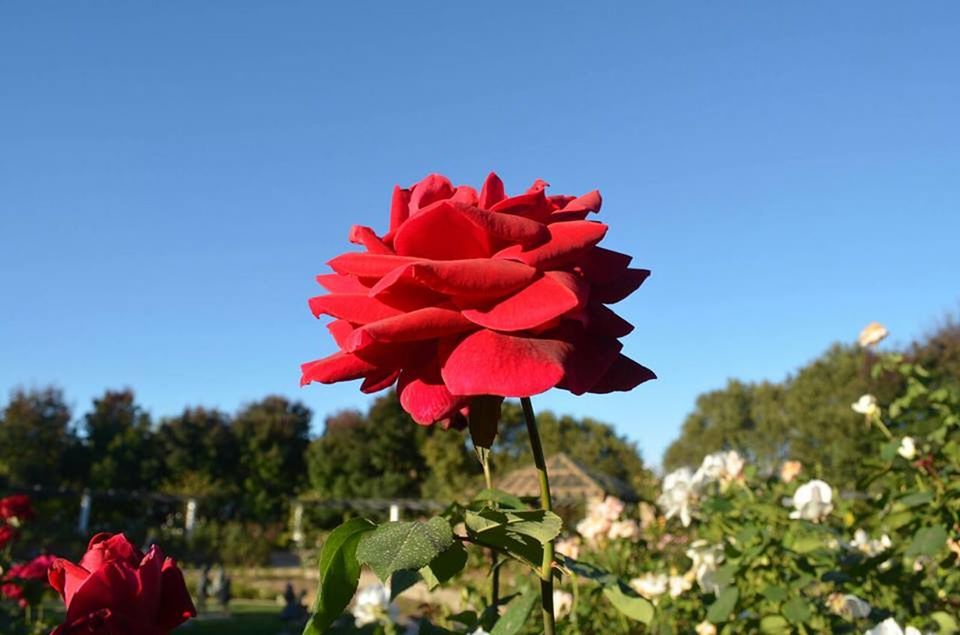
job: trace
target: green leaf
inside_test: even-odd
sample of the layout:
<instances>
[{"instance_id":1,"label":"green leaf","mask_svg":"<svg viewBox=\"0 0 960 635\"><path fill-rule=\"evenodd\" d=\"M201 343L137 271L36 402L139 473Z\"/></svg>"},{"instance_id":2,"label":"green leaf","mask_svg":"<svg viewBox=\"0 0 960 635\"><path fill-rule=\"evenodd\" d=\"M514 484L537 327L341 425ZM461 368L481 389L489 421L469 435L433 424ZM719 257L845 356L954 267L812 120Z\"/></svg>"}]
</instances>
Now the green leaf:
<instances>
[{"instance_id":1,"label":"green leaf","mask_svg":"<svg viewBox=\"0 0 960 635\"><path fill-rule=\"evenodd\" d=\"M506 612L497 621L489 635L514 635L520 632L528 618L532 610L538 599L538 594L532 590L528 590L510 602L507 606Z\"/></svg>"},{"instance_id":2,"label":"green leaf","mask_svg":"<svg viewBox=\"0 0 960 635\"><path fill-rule=\"evenodd\" d=\"M391 602L397 597L415 584L420 581L421 577L419 572L410 570L400 570L392 573L390 584L390 598Z\"/></svg>"},{"instance_id":3,"label":"green leaf","mask_svg":"<svg viewBox=\"0 0 960 635\"><path fill-rule=\"evenodd\" d=\"M562 554L557 554L557 559L562 568L571 574L585 578L598 583L602 586L608 586L616 583L618 579L616 575L589 563L577 561Z\"/></svg>"},{"instance_id":4,"label":"green leaf","mask_svg":"<svg viewBox=\"0 0 960 635\"><path fill-rule=\"evenodd\" d=\"M909 508L927 504L928 503L933 500L934 496L932 492L927 491L925 492L914 492L899 499L897 502L905 507Z\"/></svg>"},{"instance_id":5,"label":"green leaf","mask_svg":"<svg viewBox=\"0 0 960 635\"><path fill-rule=\"evenodd\" d=\"M787 598L787 592L783 587L772 585L765 588L762 593L767 599L773 602L780 602Z\"/></svg>"},{"instance_id":6,"label":"green leaf","mask_svg":"<svg viewBox=\"0 0 960 635\"><path fill-rule=\"evenodd\" d=\"M939 628L939 633L947 635L952 635L960 631L960 627L956 619L947 613L942 611L938 611L931 614L931 619L936 622Z\"/></svg>"},{"instance_id":7,"label":"green leaf","mask_svg":"<svg viewBox=\"0 0 960 635\"><path fill-rule=\"evenodd\" d=\"M760 631L765 634L770 635L781 635L790 631L788 622L785 618L779 615L764 616L760 622Z\"/></svg>"},{"instance_id":8,"label":"green leaf","mask_svg":"<svg viewBox=\"0 0 960 635\"><path fill-rule=\"evenodd\" d=\"M473 442L476 447L489 449L495 440L501 412L501 405L503 401L503 397L488 395L474 396L470 401L468 424Z\"/></svg>"},{"instance_id":9,"label":"green leaf","mask_svg":"<svg viewBox=\"0 0 960 635\"><path fill-rule=\"evenodd\" d=\"M348 521L334 529L323 544L319 559L319 586L311 617L303 631L303 635L319 635L327 630L336 618L340 616L349 603L356 591L360 574L360 564L356 555L361 538L376 527L372 522L365 519L357 518Z\"/></svg>"},{"instance_id":10,"label":"green leaf","mask_svg":"<svg viewBox=\"0 0 960 635\"><path fill-rule=\"evenodd\" d=\"M527 508L520 498L516 496L498 489L487 489L485 488L476 494L473 501L485 503L490 502L494 503L501 508L506 509L522 510Z\"/></svg>"},{"instance_id":11,"label":"green leaf","mask_svg":"<svg viewBox=\"0 0 960 635\"><path fill-rule=\"evenodd\" d=\"M426 566L420 569L420 573L430 590L447 581L463 569L467 561L467 552L458 541L454 541L448 548L438 555Z\"/></svg>"},{"instance_id":12,"label":"green leaf","mask_svg":"<svg viewBox=\"0 0 960 635\"><path fill-rule=\"evenodd\" d=\"M626 587L622 583L618 582L608 586L603 589L604 594L615 608L627 617L645 624L649 624L653 619L655 614L655 610L652 604L645 599L632 594L632 589L628 595Z\"/></svg>"},{"instance_id":13,"label":"green leaf","mask_svg":"<svg viewBox=\"0 0 960 635\"><path fill-rule=\"evenodd\" d=\"M396 571L406 569L419 569L428 565L438 555L448 548L454 541L452 531L448 521L438 516L426 522L394 522L382 525L363 537L356 552L357 558L361 563L369 565L381 580L385 581Z\"/></svg>"},{"instance_id":14,"label":"green leaf","mask_svg":"<svg viewBox=\"0 0 960 635\"><path fill-rule=\"evenodd\" d=\"M947 537L947 532L944 526L938 524L937 526L921 528L916 532L912 541L906 551L907 557L914 557L923 555L928 556L934 556L943 548L946 543Z\"/></svg>"},{"instance_id":15,"label":"green leaf","mask_svg":"<svg viewBox=\"0 0 960 635\"><path fill-rule=\"evenodd\" d=\"M707 613L706 619L715 624L727 621L730 615L734 610L740 593L736 587L731 586L720 592L716 599L710 606Z\"/></svg>"},{"instance_id":16,"label":"green leaf","mask_svg":"<svg viewBox=\"0 0 960 635\"><path fill-rule=\"evenodd\" d=\"M812 613L808 604L802 598L796 597L786 602L782 607L781 612L791 624L797 624L808 621Z\"/></svg>"},{"instance_id":17,"label":"green leaf","mask_svg":"<svg viewBox=\"0 0 960 635\"><path fill-rule=\"evenodd\" d=\"M542 563L543 553L542 545L556 537L559 533L562 522L556 514L542 510L510 511L499 511L487 508L477 512L467 511L465 521L470 537L484 545L500 548L508 555L517 559L535 569L539 569Z\"/></svg>"},{"instance_id":18,"label":"green leaf","mask_svg":"<svg viewBox=\"0 0 960 635\"><path fill-rule=\"evenodd\" d=\"M562 519L552 512L543 510L499 510L485 509L478 512L468 512L466 518L467 527L482 536L487 532L502 529L534 538L542 545L557 537L561 531L562 525Z\"/></svg>"}]
</instances>

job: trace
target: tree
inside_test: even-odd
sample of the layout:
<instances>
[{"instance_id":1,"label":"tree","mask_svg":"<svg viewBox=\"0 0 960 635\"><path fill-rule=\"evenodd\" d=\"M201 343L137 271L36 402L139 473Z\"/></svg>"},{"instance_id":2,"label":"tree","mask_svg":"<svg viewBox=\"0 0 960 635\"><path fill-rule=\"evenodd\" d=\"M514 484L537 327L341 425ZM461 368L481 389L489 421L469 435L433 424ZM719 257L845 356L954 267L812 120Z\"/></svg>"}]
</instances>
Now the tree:
<instances>
[{"instance_id":1,"label":"tree","mask_svg":"<svg viewBox=\"0 0 960 635\"><path fill-rule=\"evenodd\" d=\"M309 435L312 412L299 402L291 402L281 396L271 396L245 406L235 417L232 426L239 448L239 465L242 475L243 507L246 514L259 520L282 519L288 508L289 499L296 494L307 480L305 453L309 444Z\"/></svg>"},{"instance_id":2,"label":"tree","mask_svg":"<svg viewBox=\"0 0 960 635\"><path fill-rule=\"evenodd\" d=\"M149 414L136 404L134 394L130 389L115 391L106 391L102 397L94 400L92 411L84 415L84 428L87 447L90 459L90 472L89 483L96 488L112 488L122 483L124 488L134 490L151 489L155 486L162 462L154 441Z\"/></svg>"},{"instance_id":3,"label":"tree","mask_svg":"<svg viewBox=\"0 0 960 635\"><path fill-rule=\"evenodd\" d=\"M18 389L14 391L0 421L0 471L11 483L19 485L57 485L83 476L77 465L70 465L66 460L77 445L77 439L69 425L71 416L61 390L51 387L41 389Z\"/></svg>"},{"instance_id":4,"label":"tree","mask_svg":"<svg viewBox=\"0 0 960 635\"><path fill-rule=\"evenodd\" d=\"M173 493L186 495L207 496L219 501L228 500L237 493L239 480L238 467L238 446L227 416L216 410L195 407L185 409L181 416L165 419L156 433L164 459L162 479L163 488Z\"/></svg>"},{"instance_id":5,"label":"tree","mask_svg":"<svg viewBox=\"0 0 960 635\"><path fill-rule=\"evenodd\" d=\"M308 454L308 469L312 488L319 496L336 499L363 498L415 497L420 496L422 483L427 474L427 467L420 448L426 433L424 428L416 424L402 408L395 392L391 391L375 401L366 417L358 421L354 413L340 413L328 419L324 433L311 444Z\"/></svg>"}]
</instances>

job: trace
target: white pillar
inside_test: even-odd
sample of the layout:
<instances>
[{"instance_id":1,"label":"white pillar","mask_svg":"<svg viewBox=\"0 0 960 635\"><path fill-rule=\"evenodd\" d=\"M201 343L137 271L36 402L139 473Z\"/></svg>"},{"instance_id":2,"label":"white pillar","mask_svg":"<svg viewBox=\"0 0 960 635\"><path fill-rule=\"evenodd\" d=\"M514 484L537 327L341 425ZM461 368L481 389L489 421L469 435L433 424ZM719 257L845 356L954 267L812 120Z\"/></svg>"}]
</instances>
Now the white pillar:
<instances>
[{"instance_id":1,"label":"white pillar","mask_svg":"<svg viewBox=\"0 0 960 635\"><path fill-rule=\"evenodd\" d=\"M302 547L304 537L302 525L303 525L303 518L304 508L303 504L298 502L294 505L293 518L292 539L297 545Z\"/></svg>"},{"instance_id":2,"label":"white pillar","mask_svg":"<svg viewBox=\"0 0 960 635\"><path fill-rule=\"evenodd\" d=\"M88 532L92 500L89 491L84 491L81 497L80 506L80 513L77 526L78 533L84 535Z\"/></svg>"},{"instance_id":3,"label":"white pillar","mask_svg":"<svg viewBox=\"0 0 960 635\"><path fill-rule=\"evenodd\" d=\"M400 511L399 506L395 503L391 503L389 510L389 522L395 522L399 521L400 517Z\"/></svg>"},{"instance_id":4,"label":"white pillar","mask_svg":"<svg viewBox=\"0 0 960 635\"><path fill-rule=\"evenodd\" d=\"M187 500L185 515L185 533L188 540L190 539L196 524L196 517L197 503L195 499L191 498Z\"/></svg>"}]
</instances>

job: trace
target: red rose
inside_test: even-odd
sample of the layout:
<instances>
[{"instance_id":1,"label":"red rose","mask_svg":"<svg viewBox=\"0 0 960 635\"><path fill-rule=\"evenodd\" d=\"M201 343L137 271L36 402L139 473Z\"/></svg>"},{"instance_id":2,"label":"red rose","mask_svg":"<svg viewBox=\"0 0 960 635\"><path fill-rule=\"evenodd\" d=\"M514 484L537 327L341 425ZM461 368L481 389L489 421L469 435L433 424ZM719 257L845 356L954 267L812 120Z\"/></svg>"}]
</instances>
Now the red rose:
<instances>
[{"instance_id":1,"label":"red rose","mask_svg":"<svg viewBox=\"0 0 960 635\"><path fill-rule=\"evenodd\" d=\"M363 379L361 390L372 393L396 384L402 405L418 423L428 425L452 416L468 407L472 396L526 397L558 386L576 394L629 390L656 375L622 354L619 339L634 328L606 306L626 297L640 286L650 271L628 267L631 257L598 246L608 226L584 219L602 205L597 191L578 197L545 195L546 182L538 181L524 194L507 198L500 178L491 173L479 193L470 186L454 187L446 177L432 174L409 189L394 189L389 232L380 238L369 227L353 226L349 240L366 248L364 252L343 254L328 262L335 273L318 276L317 281L331 293L309 299L313 314L336 318L327 326L341 350L329 357L302 365L301 384Z\"/></svg>"},{"instance_id":2,"label":"red rose","mask_svg":"<svg viewBox=\"0 0 960 635\"><path fill-rule=\"evenodd\" d=\"M12 526L0 524L0 549L2 549L8 545L16 536L16 530Z\"/></svg>"},{"instance_id":3,"label":"red rose","mask_svg":"<svg viewBox=\"0 0 960 635\"><path fill-rule=\"evenodd\" d=\"M173 559L165 558L158 546L152 546L145 556L122 534L98 534L92 538L87 551L78 565L63 559L56 559L49 571L49 582L65 601L67 619L50 635L164 635L197 614L182 576Z\"/></svg>"},{"instance_id":4,"label":"red rose","mask_svg":"<svg viewBox=\"0 0 960 635\"><path fill-rule=\"evenodd\" d=\"M32 518L34 514L29 497L25 495L13 495L0 499L0 519L8 521L15 520L19 522Z\"/></svg>"},{"instance_id":5,"label":"red rose","mask_svg":"<svg viewBox=\"0 0 960 635\"><path fill-rule=\"evenodd\" d=\"M15 600L23 607L27 602L23 593L22 585L24 582L46 580L48 576L48 571L56 557L49 555L41 555L26 563L10 567L3 579L4 584L0 588L0 594L10 599Z\"/></svg>"}]
</instances>

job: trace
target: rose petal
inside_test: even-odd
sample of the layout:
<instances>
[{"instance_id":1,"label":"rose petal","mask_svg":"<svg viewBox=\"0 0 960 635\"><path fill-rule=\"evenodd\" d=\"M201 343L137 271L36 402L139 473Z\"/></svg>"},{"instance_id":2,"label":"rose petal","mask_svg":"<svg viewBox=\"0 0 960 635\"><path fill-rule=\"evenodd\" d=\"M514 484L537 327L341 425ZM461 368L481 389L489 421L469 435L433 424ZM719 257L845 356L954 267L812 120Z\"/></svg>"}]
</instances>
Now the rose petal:
<instances>
[{"instance_id":1,"label":"rose petal","mask_svg":"<svg viewBox=\"0 0 960 635\"><path fill-rule=\"evenodd\" d=\"M622 343L612 337L591 337L584 335L574 345L573 353L565 359L565 375L563 381L563 387L576 395L581 395L597 385L616 361L622 348Z\"/></svg>"},{"instance_id":2,"label":"rose petal","mask_svg":"<svg viewBox=\"0 0 960 635\"><path fill-rule=\"evenodd\" d=\"M521 216L541 222L545 222L553 211L551 205L547 199L543 190L503 199L489 208L492 211Z\"/></svg>"},{"instance_id":3,"label":"rose petal","mask_svg":"<svg viewBox=\"0 0 960 635\"><path fill-rule=\"evenodd\" d=\"M133 567L121 561L114 561L107 563L92 573L76 590L67 606L66 616L68 621L73 621L101 609L108 608L116 610L123 608L129 610L135 603L135 591L138 587Z\"/></svg>"},{"instance_id":4,"label":"rose petal","mask_svg":"<svg viewBox=\"0 0 960 635\"><path fill-rule=\"evenodd\" d=\"M197 612L186 586L182 573L173 559L167 557L164 561L161 574L162 582L158 616L158 625L162 630L167 631L174 629L191 617L195 617Z\"/></svg>"},{"instance_id":5,"label":"rose petal","mask_svg":"<svg viewBox=\"0 0 960 635\"><path fill-rule=\"evenodd\" d=\"M529 329L545 324L582 305L586 300L587 288L576 276L565 272L548 272L544 276L513 294L483 309L465 309L462 316L478 325L494 330L503 331L516 331Z\"/></svg>"},{"instance_id":6,"label":"rose petal","mask_svg":"<svg viewBox=\"0 0 960 635\"><path fill-rule=\"evenodd\" d=\"M475 207L462 205L458 207L462 214L484 230L491 237L496 240L528 246L544 242L550 238L550 233L545 225L536 221L520 216L492 212Z\"/></svg>"},{"instance_id":7,"label":"rose petal","mask_svg":"<svg viewBox=\"0 0 960 635\"><path fill-rule=\"evenodd\" d=\"M608 307L595 300L591 300L588 305L587 312L586 326L588 331L604 334L614 338L624 337L634 330L633 325L628 322Z\"/></svg>"},{"instance_id":8,"label":"rose petal","mask_svg":"<svg viewBox=\"0 0 960 635\"><path fill-rule=\"evenodd\" d=\"M493 206L506 198L503 182L495 173L491 172L486 179L480 193L478 206L484 209L489 209Z\"/></svg>"},{"instance_id":9,"label":"rose petal","mask_svg":"<svg viewBox=\"0 0 960 635\"><path fill-rule=\"evenodd\" d=\"M395 186L391 202L391 212L389 230L391 236L406 221L409 215L411 191Z\"/></svg>"},{"instance_id":10,"label":"rose petal","mask_svg":"<svg viewBox=\"0 0 960 635\"><path fill-rule=\"evenodd\" d=\"M365 378L361 385L360 389L363 393L368 394L378 392L393 385L398 379L400 372L399 370L379 370L373 372Z\"/></svg>"},{"instance_id":11,"label":"rose petal","mask_svg":"<svg viewBox=\"0 0 960 635\"><path fill-rule=\"evenodd\" d=\"M120 560L135 567L141 562L144 556L136 546L122 533L113 534L102 532L93 536L88 544L87 550L80 562L80 566L89 571L95 571L106 562Z\"/></svg>"},{"instance_id":12,"label":"rose petal","mask_svg":"<svg viewBox=\"0 0 960 635\"><path fill-rule=\"evenodd\" d=\"M315 317L322 315L329 315L333 317L343 319L356 324L365 324L403 314L402 310L386 304L382 301L365 294L329 294L310 298L308 302L311 310Z\"/></svg>"},{"instance_id":13,"label":"rose petal","mask_svg":"<svg viewBox=\"0 0 960 635\"><path fill-rule=\"evenodd\" d=\"M394 237L394 246L398 254L435 260L455 260L467 258L483 258L488 256L494 251L490 234L464 214L453 204L447 201L442 201L411 217L397 232Z\"/></svg>"},{"instance_id":14,"label":"rose petal","mask_svg":"<svg viewBox=\"0 0 960 635\"><path fill-rule=\"evenodd\" d=\"M451 182L444 176L437 174L430 174L411 188L411 194L409 206L411 211L411 216L416 215L418 210L420 210L439 200L447 199L454 195L454 189Z\"/></svg>"},{"instance_id":15,"label":"rose petal","mask_svg":"<svg viewBox=\"0 0 960 635\"><path fill-rule=\"evenodd\" d=\"M632 260L631 256L597 246L595 246L584 254L583 258L578 261L578 265L585 276L592 282L602 284L610 283L623 275Z\"/></svg>"},{"instance_id":16,"label":"rose petal","mask_svg":"<svg viewBox=\"0 0 960 635\"><path fill-rule=\"evenodd\" d=\"M549 187L549 183L538 177L530 188L528 188L527 193L538 193L543 191Z\"/></svg>"},{"instance_id":17,"label":"rose petal","mask_svg":"<svg viewBox=\"0 0 960 635\"><path fill-rule=\"evenodd\" d=\"M651 271L644 269L627 269L624 273L611 283L603 285L594 285L592 288L593 297L599 301L608 304L616 303L628 296L641 286L644 281L649 277Z\"/></svg>"},{"instance_id":18,"label":"rose petal","mask_svg":"<svg viewBox=\"0 0 960 635\"><path fill-rule=\"evenodd\" d=\"M617 391L629 391L641 383L657 378L656 375L649 369L621 354L599 382L592 387L588 392L602 394Z\"/></svg>"},{"instance_id":19,"label":"rose petal","mask_svg":"<svg viewBox=\"0 0 960 635\"><path fill-rule=\"evenodd\" d=\"M327 325L327 329L331 334L337 344L341 349L345 348L347 340L354 330L354 327L349 321L338 319L331 322Z\"/></svg>"},{"instance_id":20,"label":"rose petal","mask_svg":"<svg viewBox=\"0 0 960 635\"><path fill-rule=\"evenodd\" d=\"M365 286L356 276L348 275L343 275L336 273L330 274L322 274L316 276L316 281L328 291L336 293L368 293L369 287Z\"/></svg>"},{"instance_id":21,"label":"rose petal","mask_svg":"<svg viewBox=\"0 0 960 635\"><path fill-rule=\"evenodd\" d=\"M583 220L590 213L598 213L602 204L602 199L599 191L595 190L582 196L576 198L566 203L563 208L551 214L550 222L560 222L572 220Z\"/></svg>"},{"instance_id":22,"label":"rose petal","mask_svg":"<svg viewBox=\"0 0 960 635\"><path fill-rule=\"evenodd\" d=\"M396 288L419 287L450 296L458 296L474 298L494 298L506 295L531 282L538 275L536 270L524 264L507 260L478 259L430 262L418 262L398 269L385 276L371 289L370 295L379 296Z\"/></svg>"},{"instance_id":23,"label":"rose petal","mask_svg":"<svg viewBox=\"0 0 960 635\"><path fill-rule=\"evenodd\" d=\"M581 255L584 251L596 245L604 236L608 228L605 224L588 221L572 221L547 225L551 236L548 241L532 249L525 251L518 245L508 247L495 254L495 258L515 260L542 269L558 267Z\"/></svg>"},{"instance_id":24,"label":"rose petal","mask_svg":"<svg viewBox=\"0 0 960 635\"><path fill-rule=\"evenodd\" d=\"M564 375L564 361L573 349L569 343L557 340L511 336L484 329L467 336L448 353L442 365L441 373L445 384L452 393L459 395L479 395L486 394L510 397L523 397L541 393L556 385Z\"/></svg>"},{"instance_id":25,"label":"rose petal","mask_svg":"<svg viewBox=\"0 0 960 635\"><path fill-rule=\"evenodd\" d=\"M367 249L369 253L382 254L394 254L393 249L386 245L380 237L369 227L358 225L353 225L349 235L349 241L352 243L362 245Z\"/></svg>"},{"instance_id":26,"label":"rose petal","mask_svg":"<svg viewBox=\"0 0 960 635\"><path fill-rule=\"evenodd\" d=\"M134 613L141 616L155 616L159 613L162 580L161 576L164 556L158 547L154 545L150 549L135 573L137 582L136 595L136 604L134 608Z\"/></svg>"},{"instance_id":27,"label":"rose petal","mask_svg":"<svg viewBox=\"0 0 960 635\"><path fill-rule=\"evenodd\" d=\"M348 353L338 352L325 358L305 363L301 365L302 376L300 382L301 386L314 382L330 384L340 381L358 379L377 369L377 366L354 355Z\"/></svg>"},{"instance_id":28,"label":"rose petal","mask_svg":"<svg viewBox=\"0 0 960 635\"><path fill-rule=\"evenodd\" d=\"M344 348L348 352L354 352L365 348L377 342L398 342L431 339L460 333L475 328L475 325L457 310L438 307L427 307L368 324L355 330L348 339Z\"/></svg>"},{"instance_id":29,"label":"rose petal","mask_svg":"<svg viewBox=\"0 0 960 635\"><path fill-rule=\"evenodd\" d=\"M471 206L476 206L479 201L479 196L475 188L465 185L461 185L456 188L455 194L451 197L450 201L464 204Z\"/></svg>"},{"instance_id":30,"label":"rose petal","mask_svg":"<svg viewBox=\"0 0 960 635\"><path fill-rule=\"evenodd\" d=\"M48 575L49 584L64 600L66 606L69 606L76 592L90 575L89 571L80 566L62 558L57 558L51 566Z\"/></svg>"},{"instance_id":31,"label":"rose petal","mask_svg":"<svg viewBox=\"0 0 960 635\"><path fill-rule=\"evenodd\" d=\"M345 253L330 260L327 264L337 273L376 278L383 276L400 267L420 261L420 259L396 255L361 253Z\"/></svg>"},{"instance_id":32,"label":"rose petal","mask_svg":"<svg viewBox=\"0 0 960 635\"><path fill-rule=\"evenodd\" d=\"M397 388L401 404L416 422L421 425L431 425L437 421L449 417L466 404L468 400L463 397L454 397L446 387L437 369L428 366L427 370L422 369L412 370L404 369L399 378Z\"/></svg>"}]
</instances>

